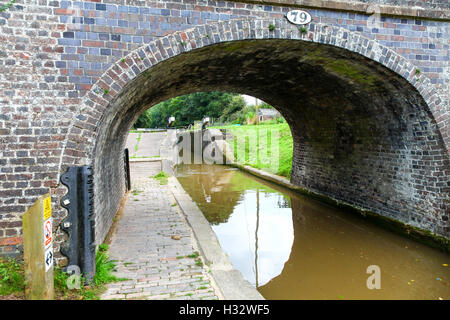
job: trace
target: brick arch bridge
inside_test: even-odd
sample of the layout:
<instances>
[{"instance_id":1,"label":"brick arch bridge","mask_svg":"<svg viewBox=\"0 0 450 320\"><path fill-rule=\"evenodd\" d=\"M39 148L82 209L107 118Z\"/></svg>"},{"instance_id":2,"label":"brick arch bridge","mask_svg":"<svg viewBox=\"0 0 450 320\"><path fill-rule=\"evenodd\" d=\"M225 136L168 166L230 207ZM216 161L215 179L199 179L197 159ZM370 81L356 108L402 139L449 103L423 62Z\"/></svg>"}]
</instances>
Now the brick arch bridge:
<instances>
[{"instance_id":1,"label":"brick arch bridge","mask_svg":"<svg viewBox=\"0 0 450 320\"><path fill-rule=\"evenodd\" d=\"M275 105L289 123L294 139L292 182L337 200L354 205L449 238L449 169L448 48L448 7L439 1L414 9L379 4L381 19L376 27L368 28L367 5L357 1L327 1L332 9L304 0L314 20L304 30L287 22L283 15L292 7L289 1L269 5L247 4L236 2L206 2L202 0L158 3L142 1L133 5L92 2L50 1L45 5L11 7L0 22L2 39L9 41L2 49L1 101L0 134L3 154L1 159L0 242L2 253L19 252L21 241L21 215L39 195L51 190L56 226L67 215L59 200L67 191L58 180L68 166L90 164L94 165L96 243L102 243L125 192L122 152L127 133L135 119L147 108L170 97L197 91L218 90L251 94ZM57 249L66 236L57 226ZM21 26L28 27L21 38L13 32ZM46 17L28 22L27 16ZM397 16L387 14L395 7ZM411 14L423 17L411 19Z\"/></svg>"}]
</instances>

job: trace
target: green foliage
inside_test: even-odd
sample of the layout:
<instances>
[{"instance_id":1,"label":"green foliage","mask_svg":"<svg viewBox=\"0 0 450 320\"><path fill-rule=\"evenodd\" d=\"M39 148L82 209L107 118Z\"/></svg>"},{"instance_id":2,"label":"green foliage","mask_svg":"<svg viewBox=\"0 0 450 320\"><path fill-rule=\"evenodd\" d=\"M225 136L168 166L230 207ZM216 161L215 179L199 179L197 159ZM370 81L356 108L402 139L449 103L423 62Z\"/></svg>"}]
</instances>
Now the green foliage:
<instances>
[{"instance_id":1,"label":"green foliage","mask_svg":"<svg viewBox=\"0 0 450 320\"><path fill-rule=\"evenodd\" d=\"M138 195L143 192L143 191L135 189L136 190L132 190L132 194L136 196L137 195Z\"/></svg>"},{"instance_id":2,"label":"green foliage","mask_svg":"<svg viewBox=\"0 0 450 320\"><path fill-rule=\"evenodd\" d=\"M247 119L252 119L254 118L256 114L255 107L253 106L246 106L239 110L228 117L227 121L223 121L233 124L246 124Z\"/></svg>"},{"instance_id":3,"label":"green foliage","mask_svg":"<svg viewBox=\"0 0 450 320\"><path fill-rule=\"evenodd\" d=\"M165 172L161 171L159 173L152 177L152 178L157 179L160 183L160 185L167 185L168 181L168 177L169 177Z\"/></svg>"},{"instance_id":4,"label":"green foliage","mask_svg":"<svg viewBox=\"0 0 450 320\"><path fill-rule=\"evenodd\" d=\"M269 31L274 31L275 29L275 25L271 24L269 26Z\"/></svg>"},{"instance_id":5,"label":"green foliage","mask_svg":"<svg viewBox=\"0 0 450 320\"><path fill-rule=\"evenodd\" d=\"M232 98L228 106L223 110L222 114L219 118L219 122L224 123L232 122L239 118L239 114L241 110L242 110L246 107L244 99L240 96L239 95L232 97Z\"/></svg>"},{"instance_id":6,"label":"green foliage","mask_svg":"<svg viewBox=\"0 0 450 320\"><path fill-rule=\"evenodd\" d=\"M256 123L256 105L250 105L246 106L242 100L243 105L242 107L234 109L232 113L226 117L221 117L218 122L224 123L239 124L243 125L248 124L252 124ZM274 107L266 103L262 103L262 104L258 106L258 109L275 109ZM281 116L280 118L276 119L273 123L281 123L285 121Z\"/></svg>"},{"instance_id":7,"label":"green foliage","mask_svg":"<svg viewBox=\"0 0 450 320\"><path fill-rule=\"evenodd\" d=\"M107 252L108 248L107 244L101 244L96 251L96 272L92 283L87 287L85 278L81 277L80 282L80 289L69 289L67 285L70 275L66 273L59 267L55 267L54 280L54 284L56 295L62 299L68 299L72 300L76 299L91 300L98 300L100 295L104 290L106 284L113 282L128 280L122 278L118 278L112 274L116 266L114 260L110 260Z\"/></svg>"},{"instance_id":8,"label":"green foliage","mask_svg":"<svg viewBox=\"0 0 450 320\"><path fill-rule=\"evenodd\" d=\"M120 279L113 275L112 276L112 271L114 271L116 266L114 260L109 260L109 256L107 252L108 248L108 244L101 244L98 248L96 254L96 273L94 277L94 282L97 286L105 284L112 282L120 281Z\"/></svg>"},{"instance_id":9,"label":"green foliage","mask_svg":"<svg viewBox=\"0 0 450 320\"><path fill-rule=\"evenodd\" d=\"M115 268L115 261L109 259L107 252L108 248L107 244L101 244L96 253L96 272L93 283L86 287L86 281L81 275L80 280L80 289L69 289L67 284L70 279L70 275L63 271L60 266L55 266L54 273L54 286L56 299L81 300L81 299L88 300L99 299L100 294L103 292L107 283L128 280L123 278L118 278L112 274ZM11 259L5 260L0 258L0 296L13 294L23 296L25 289L25 281L24 268L23 264Z\"/></svg>"},{"instance_id":10,"label":"green foliage","mask_svg":"<svg viewBox=\"0 0 450 320\"><path fill-rule=\"evenodd\" d=\"M145 111L137 120L133 126L135 128L166 128L168 117L175 116L175 126L186 126L204 118L205 117L218 118L224 114L225 109L228 109L227 114L239 107L246 105L242 102L241 104L239 99L243 100L239 95L235 94L219 92L198 92L173 98L158 104Z\"/></svg>"},{"instance_id":11,"label":"green foliage","mask_svg":"<svg viewBox=\"0 0 450 320\"><path fill-rule=\"evenodd\" d=\"M200 258L196 258L198 259L195 259L195 265L200 266L198 267L203 267L203 263Z\"/></svg>"},{"instance_id":12,"label":"green foliage","mask_svg":"<svg viewBox=\"0 0 450 320\"><path fill-rule=\"evenodd\" d=\"M56 266L54 270L54 286L55 290L65 291L67 288L67 281L69 277L69 274L65 273L61 268L60 266Z\"/></svg>"},{"instance_id":13,"label":"green foliage","mask_svg":"<svg viewBox=\"0 0 450 320\"><path fill-rule=\"evenodd\" d=\"M195 259L199 257L199 253L197 252L195 252L189 255L186 256L189 258L194 258Z\"/></svg>"},{"instance_id":14,"label":"green foliage","mask_svg":"<svg viewBox=\"0 0 450 320\"><path fill-rule=\"evenodd\" d=\"M135 128L161 128L166 126L167 120L170 116L175 116L175 126L187 126L206 117L210 117L223 124L244 124L256 122L256 107L251 105L246 105L244 100L240 95L220 92L201 92L177 97L163 102L145 111L137 120L133 126ZM271 109L275 108L267 103L262 103L258 108ZM275 123L281 123L285 120L282 118L275 120Z\"/></svg>"},{"instance_id":15,"label":"green foliage","mask_svg":"<svg viewBox=\"0 0 450 320\"><path fill-rule=\"evenodd\" d=\"M274 107L264 102L258 106L258 109L275 109Z\"/></svg>"},{"instance_id":16,"label":"green foliage","mask_svg":"<svg viewBox=\"0 0 450 320\"><path fill-rule=\"evenodd\" d=\"M80 283L80 289L78 290L69 289L67 284L69 280L70 275L63 271L60 266L56 266L54 270L54 282L55 296L57 299L68 300L80 300L85 298L85 291L89 290L84 287L85 280L81 276Z\"/></svg>"},{"instance_id":17,"label":"green foliage","mask_svg":"<svg viewBox=\"0 0 450 320\"><path fill-rule=\"evenodd\" d=\"M205 117L216 119L219 123L246 124L248 119L255 122L256 110L256 106L246 106L244 99L239 94L234 94L218 92L201 92L190 94L170 99L154 106L143 113L137 120L133 126L135 128L161 128L165 127L170 116L175 116L175 126L186 126L201 120ZM258 108L273 109L274 107L266 103L262 103Z\"/></svg>"},{"instance_id":18,"label":"green foliage","mask_svg":"<svg viewBox=\"0 0 450 320\"><path fill-rule=\"evenodd\" d=\"M6 260L0 259L0 295L8 295L16 293L23 293L25 288L25 280L23 264L18 262L13 259L8 259Z\"/></svg>"},{"instance_id":19,"label":"green foliage","mask_svg":"<svg viewBox=\"0 0 450 320\"><path fill-rule=\"evenodd\" d=\"M6 11L8 9L17 1L15 0L11 0L10 2L6 4L1 7L0 8L0 12Z\"/></svg>"},{"instance_id":20,"label":"green foliage","mask_svg":"<svg viewBox=\"0 0 450 320\"><path fill-rule=\"evenodd\" d=\"M273 173L282 176L289 178L291 174L293 151L293 141L289 126L282 117L280 120L271 120L263 122L258 125L228 126L224 126L218 127L227 129L237 139L233 141L230 141L230 146L235 150L234 155L237 163L251 166L258 169L262 169ZM267 130L268 134L267 139L257 139L257 144L255 148L250 148L248 136L253 135L258 136L258 130ZM279 131L278 150L278 154L271 154L271 135L273 130ZM237 153L237 141L241 141L245 138L245 150L244 154ZM268 155L271 160L270 166L262 161L261 160L261 153L268 149ZM274 160L273 157L278 157L278 166L273 167Z\"/></svg>"},{"instance_id":21,"label":"green foliage","mask_svg":"<svg viewBox=\"0 0 450 320\"><path fill-rule=\"evenodd\" d=\"M142 132L139 132L137 139L137 141L134 149L135 153L137 152L139 148L139 144L142 137Z\"/></svg>"}]
</instances>

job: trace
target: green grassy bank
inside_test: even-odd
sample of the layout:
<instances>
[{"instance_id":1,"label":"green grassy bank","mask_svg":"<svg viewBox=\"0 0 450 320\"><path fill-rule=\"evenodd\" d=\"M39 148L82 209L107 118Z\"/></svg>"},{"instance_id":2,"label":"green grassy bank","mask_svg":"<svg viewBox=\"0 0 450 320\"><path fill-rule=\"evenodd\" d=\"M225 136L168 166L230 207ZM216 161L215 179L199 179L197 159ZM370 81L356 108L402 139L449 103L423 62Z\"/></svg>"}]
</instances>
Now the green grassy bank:
<instances>
[{"instance_id":1,"label":"green grassy bank","mask_svg":"<svg viewBox=\"0 0 450 320\"><path fill-rule=\"evenodd\" d=\"M116 265L114 260L110 260L107 252L108 248L107 244L101 244L97 250L96 255L96 273L91 284L86 287L84 278L81 276L79 289L69 289L68 284L70 275L66 273L59 266L55 266L54 275L55 300L98 300L106 288L106 284L114 282L129 280L122 278L117 278L113 273ZM25 294L25 274L23 261L13 260L15 259L0 258L0 300L21 300L26 299Z\"/></svg>"},{"instance_id":2,"label":"green grassy bank","mask_svg":"<svg viewBox=\"0 0 450 320\"><path fill-rule=\"evenodd\" d=\"M212 127L209 128L226 129L227 134L231 135L228 139L229 144L233 148L235 160L238 164L246 165L288 178L290 178L291 173L293 150L293 141L290 129L288 123L278 123L274 124L268 123L262 123L257 125L232 125ZM245 143L244 152L238 152L238 148L242 148L243 141ZM278 142L276 146L272 146L272 142Z\"/></svg>"}]
</instances>

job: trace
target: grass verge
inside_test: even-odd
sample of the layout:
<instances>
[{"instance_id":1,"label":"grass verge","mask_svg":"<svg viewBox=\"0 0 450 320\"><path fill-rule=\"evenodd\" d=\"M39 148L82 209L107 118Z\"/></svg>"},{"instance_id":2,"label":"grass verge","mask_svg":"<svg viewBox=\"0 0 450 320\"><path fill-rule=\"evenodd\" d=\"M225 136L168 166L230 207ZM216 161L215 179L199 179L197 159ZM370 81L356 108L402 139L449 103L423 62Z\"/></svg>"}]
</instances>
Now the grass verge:
<instances>
[{"instance_id":1,"label":"grass verge","mask_svg":"<svg viewBox=\"0 0 450 320\"><path fill-rule=\"evenodd\" d=\"M234 152L235 161L240 164L244 165L248 165L255 168L267 171L274 174L290 178L292 165L293 147L293 141L290 129L288 123L261 123L257 125L242 125L238 126L232 125L227 126L213 127L219 129L226 129L228 134L232 136L228 141ZM278 141L277 145L272 146L272 143L277 141L276 137L278 137ZM238 147L243 148L243 152L238 152Z\"/></svg>"},{"instance_id":2,"label":"grass verge","mask_svg":"<svg viewBox=\"0 0 450 320\"><path fill-rule=\"evenodd\" d=\"M0 296L10 296L10 298L24 298L25 282L25 278L23 264L13 259L0 259Z\"/></svg>"},{"instance_id":3,"label":"grass verge","mask_svg":"<svg viewBox=\"0 0 450 320\"><path fill-rule=\"evenodd\" d=\"M108 283L129 280L125 278L118 278L112 274L116 267L115 260L110 260L107 252L108 248L108 244L103 244L98 247L96 254L96 271L92 284L86 285L86 281L82 276L80 289L69 289L67 284L69 280L70 275L69 275L60 269L55 270L55 290L56 296L63 299L72 300L76 299L79 300L96 300L100 299L100 295L104 292Z\"/></svg>"},{"instance_id":4,"label":"grass verge","mask_svg":"<svg viewBox=\"0 0 450 320\"><path fill-rule=\"evenodd\" d=\"M96 273L92 282L88 286L82 275L78 278L63 271L59 266L55 267L54 276L55 300L96 300L100 299L100 295L104 292L108 283L129 280L124 278L119 278L113 275L116 266L114 260L110 260L107 252L108 248L107 244L103 244L98 247L96 254ZM12 259L0 259L0 299L25 299L25 284L24 267L23 263Z\"/></svg>"}]
</instances>

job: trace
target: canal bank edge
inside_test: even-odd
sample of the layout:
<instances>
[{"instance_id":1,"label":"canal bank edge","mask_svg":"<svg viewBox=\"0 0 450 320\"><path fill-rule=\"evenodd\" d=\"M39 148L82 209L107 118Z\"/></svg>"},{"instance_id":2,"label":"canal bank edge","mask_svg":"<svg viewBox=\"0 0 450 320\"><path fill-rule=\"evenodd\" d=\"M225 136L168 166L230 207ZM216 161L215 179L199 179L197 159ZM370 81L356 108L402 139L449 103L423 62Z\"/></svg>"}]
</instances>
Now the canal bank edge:
<instances>
[{"instance_id":1,"label":"canal bank edge","mask_svg":"<svg viewBox=\"0 0 450 320\"><path fill-rule=\"evenodd\" d=\"M260 178L271 182L291 190L300 194L305 195L319 201L333 206L338 208L347 210L351 212L356 213L382 227L434 248L439 249L447 253L450 253L450 239L434 234L430 231L407 224L392 218L386 217L368 210L336 200L332 198L292 184L288 179L245 165L234 163L228 163L227 165L234 167Z\"/></svg>"},{"instance_id":2,"label":"canal bank edge","mask_svg":"<svg viewBox=\"0 0 450 320\"><path fill-rule=\"evenodd\" d=\"M168 184L172 193L183 212L189 225L192 229L198 245L201 255L205 260L205 264L209 267L211 277L224 300L264 300L264 297L245 279L240 271L234 268L225 252L223 251L215 234L210 225L199 208L183 188L176 177L172 176L168 178Z\"/></svg>"}]
</instances>

